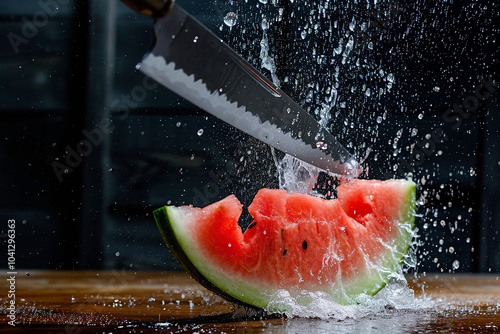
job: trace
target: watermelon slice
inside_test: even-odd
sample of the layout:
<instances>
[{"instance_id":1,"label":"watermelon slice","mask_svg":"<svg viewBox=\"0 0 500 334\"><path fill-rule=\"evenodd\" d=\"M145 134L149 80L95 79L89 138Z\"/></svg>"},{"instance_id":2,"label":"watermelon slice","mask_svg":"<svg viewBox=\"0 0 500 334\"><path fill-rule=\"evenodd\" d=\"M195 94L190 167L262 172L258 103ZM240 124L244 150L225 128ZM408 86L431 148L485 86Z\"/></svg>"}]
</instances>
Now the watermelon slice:
<instances>
[{"instance_id":1,"label":"watermelon slice","mask_svg":"<svg viewBox=\"0 0 500 334\"><path fill-rule=\"evenodd\" d=\"M295 297L305 292L326 292L337 302L343 304L356 303L360 295L374 295L390 280L391 274L398 272L411 241L415 209L415 185L412 181L396 180L381 181L373 180L353 180L337 187L338 199L327 200L305 194L289 194L283 190L260 189L248 210L254 220L243 233L238 223L242 210L242 205L234 195L203 208L166 206L154 211L154 216L164 239L174 256L188 272L204 286L231 301L258 308L266 308L274 296L283 289Z\"/></svg>"}]
</instances>

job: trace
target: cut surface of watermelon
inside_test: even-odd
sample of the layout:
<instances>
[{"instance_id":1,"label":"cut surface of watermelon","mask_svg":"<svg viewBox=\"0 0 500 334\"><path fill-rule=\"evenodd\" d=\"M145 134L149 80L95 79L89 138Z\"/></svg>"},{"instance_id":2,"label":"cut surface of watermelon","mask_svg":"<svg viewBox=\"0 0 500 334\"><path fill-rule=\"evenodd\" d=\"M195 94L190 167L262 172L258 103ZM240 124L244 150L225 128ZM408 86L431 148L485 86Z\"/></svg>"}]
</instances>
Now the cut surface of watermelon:
<instances>
[{"instance_id":1,"label":"cut surface of watermelon","mask_svg":"<svg viewBox=\"0 0 500 334\"><path fill-rule=\"evenodd\" d=\"M337 302L343 304L355 303L360 295L375 295L390 279L391 274L398 272L411 241L415 209L415 185L412 181L398 180L379 181L373 180L353 180L337 187L338 199L327 200L305 194L289 194L283 190L260 189L248 209L254 220L243 233L238 223L243 207L234 194L205 208L165 206L155 211L154 216L163 237L174 256L188 272L204 286L230 300L258 308L266 308L277 291L286 290L293 296L306 292L326 292Z\"/></svg>"}]
</instances>

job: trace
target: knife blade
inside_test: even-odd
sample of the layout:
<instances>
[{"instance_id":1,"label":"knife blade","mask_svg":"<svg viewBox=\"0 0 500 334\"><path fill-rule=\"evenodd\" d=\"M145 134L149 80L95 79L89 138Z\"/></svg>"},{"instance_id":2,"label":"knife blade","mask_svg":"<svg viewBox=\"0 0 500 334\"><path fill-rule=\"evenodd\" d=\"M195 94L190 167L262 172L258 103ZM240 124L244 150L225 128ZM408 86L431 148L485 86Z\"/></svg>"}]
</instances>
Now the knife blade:
<instances>
[{"instance_id":1,"label":"knife blade","mask_svg":"<svg viewBox=\"0 0 500 334\"><path fill-rule=\"evenodd\" d=\"M340 142L295 102L234 51L219 38L173 1L147 0L146 2L159 2L163 4L161 14L157 15L155 24L156 40L153 48L137 66L141 72L157 81L165 87L204 110L244 132L286 153L328 172L355 177L359 175L358 162ZM154 11L141 11L155 17ZM128 4L142 1L123 0Z\"/></svg>"}]
</instances>

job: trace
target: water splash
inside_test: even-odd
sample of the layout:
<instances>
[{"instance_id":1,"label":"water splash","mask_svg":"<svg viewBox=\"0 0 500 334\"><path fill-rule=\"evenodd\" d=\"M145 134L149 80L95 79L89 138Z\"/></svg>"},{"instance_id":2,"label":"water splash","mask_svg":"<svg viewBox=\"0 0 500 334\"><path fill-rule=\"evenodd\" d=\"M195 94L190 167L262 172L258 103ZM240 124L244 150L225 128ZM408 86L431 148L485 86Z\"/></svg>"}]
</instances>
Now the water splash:
<instances>
[{"instance_id":1,"label":"water splash","mask_svg":"<svg viewBox=\"0 0 500 334\"><path fill-rule=\"evenodd\" d=\"M316 167L293 157L293 156L286 154L283 159L279 160L277 158L273 148L272 149L272 153L275 164L277 168L279 181L279 188L285 190L290 193L297 193L310 194L317 181L320 170Z\"/></svg>"},{"instance_id":2,"label":"water splash","mask_svg":"<svg viewBox=\"0 0 500 334\"><path fill-rule=\"evenodd\" d=\"M420 310L429 309L435 306L435 301L430 298L425 296L415 297L414 291L408 287L406 280L402 280L394 281L390 283L374 296L364 295L359 296L357 300L358 303L353 305L342 305L334 301L330 295L324 292L307 292L295 297L291 296L289 292L285 290L280 290L273 296L273 300L266 309L269 312L273 312L277 309L286 309L285 313L287 317L316 318L326 320L344 320L348 318L357 319L379 314L389 309L415 311Z\"/></svg>"},{"instance_id":3,"label":"water splash","mask_svg":"<svg viewBox=\"0 0 500 334\"><path fill-rule=\"evenodd\" d=\"M261 26L263 33L262 38L260 43L261 49L260 55L261 63L262 68L267 69L271 74L271 78L274 85L280 87L281 83L276 74L276 67L274 59L270 54L269 49L269 43L267 33L268 28L269 30L269 23L265 17L263 16Z\"/></svg>"},{"instance_id":4,"label":"water splash","mask_svg":"<svg viewBox=\"0 0 500 334\"><path fill-rule=\"evenodd\" d=\"M433 244L432 234L448 235L454 239L466 240L467 224L472 218L471 207L462 219L446 220L446 226L440 226L438 217L447 217L456 207L437 205L441 197L456 197L458 188L446 183L444 188L435 182L436 177L443 174L435 160L443 158L448 153L425 132L424 119L429 119L429 110L421 107L415 109L412 117L406 117L402 120L394 115L407 115L411 110L407 99L399 98L398 92L404 92L404 82L400 75L405 69L400 60L408 46L404 41L389 45L383 41L395 40L394 31L406 25L406 36L416 36L419 27L425 30L430 22L437 23L438 17L425 23L427 17L417 9L415 21L401 22L396 19L402 8L395 2L388 0L379 0L374 2L361 3L356 1L307 3L290 5L284 16L271 6L258 5L253 28L256 32L255 40L260 40L260 60L257 52L253 58L255 64L270 71L273 82L277 84L282 79L288 94L313 116L356 156L365 156L369 150L374 151L365 163L370 165L370 177L383 179L396 178L407 178L414 179L421 193L419 226L422 237L421 243ZM461 247L449 244L451 238L444 238L444 245L421 247L418 255L407 261L442 272L462 271L467 266L464 261L458 262L460 253L466 250L474 251L474 240L468 241ZM276 39L275 31L269 28L287 17L293 17L295 29L291 32L292 46L286 65L290 71L289 75L283 78L276 77L275 57L278 51L273 44ZM293 157L285 157L286 161L275 158L280 188L307 193L310 188L310 182L299 182L300 186L293 186L306 175L316 176L305 169L296 167L302 162L293 162ZM467 176L474 177L466 170L449 173L450 178L456 177L458 184ZM426 166L432 162L432 169L412 165L412 158L426 160ZM444 90L443 82L436 82L430 87L435 94ZM443 5L440 15L445 14L448 5ZM377 25L384 28L376 31L370 28ZM429 155L416 154L424 149ZM406 130L402 133L395 133L401 128ZM457 79L449 76L450 82Z\"/></svg>"},{"instance_id":5,"label":"water splash","mask_svg":"<svg viewBox=\"0 0 500 334\"><path fill-rule=\"evenodd\" d=\"M279 160L276 155L273 147L271 147L272 156L278 172L279 188L285 190L290 193L300 193L309 194L316 183L319 173L319 169L290 155L286 154L283 159ZM262 39L260 43L261 49L260 56L262 68L269 70L271 74L272 82L278 87L280 87L281 83L276 74L276 68L274 60L270 55L269 50L269 43L267 35L267 31L269 28L269 23L266 17L262 18L261 26L263 33ZM327 117L327 111L323 114Z\"/></svg>"}]
</instances>

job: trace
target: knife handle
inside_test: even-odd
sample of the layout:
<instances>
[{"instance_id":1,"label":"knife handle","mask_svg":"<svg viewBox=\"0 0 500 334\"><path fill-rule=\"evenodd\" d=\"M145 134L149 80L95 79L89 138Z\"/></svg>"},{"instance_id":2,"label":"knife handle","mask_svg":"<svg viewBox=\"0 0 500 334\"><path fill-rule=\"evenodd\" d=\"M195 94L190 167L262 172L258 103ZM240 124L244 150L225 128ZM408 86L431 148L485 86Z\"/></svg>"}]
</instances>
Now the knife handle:
<instances>
[{"instance_id":1,"label":"knife handle","mask_svg":"<svg viewBox=\"0 0 500 334\"><path fill-rule=\"evenodd\" d=\"M174 0L121 0L126 4L135 11L140 14L145 14L151 16L156 19L165 16L170 10L174 4Z\"/></svg>"}]
</instances>

